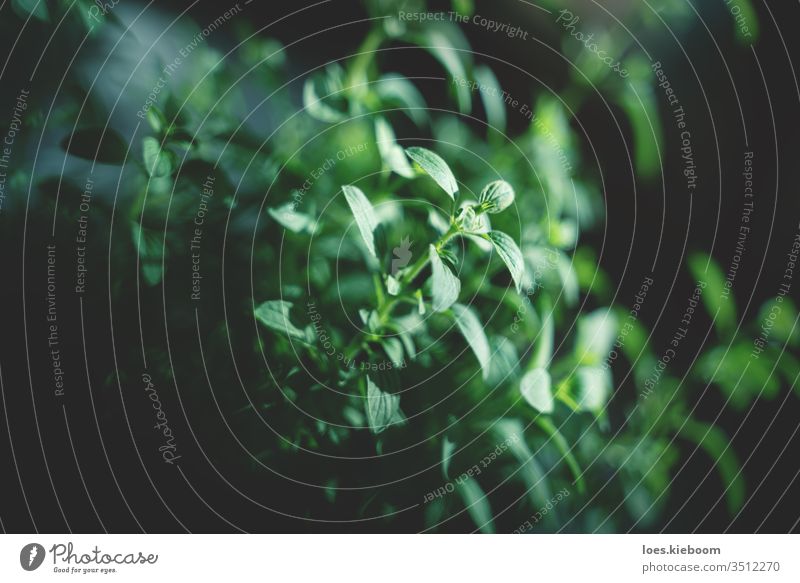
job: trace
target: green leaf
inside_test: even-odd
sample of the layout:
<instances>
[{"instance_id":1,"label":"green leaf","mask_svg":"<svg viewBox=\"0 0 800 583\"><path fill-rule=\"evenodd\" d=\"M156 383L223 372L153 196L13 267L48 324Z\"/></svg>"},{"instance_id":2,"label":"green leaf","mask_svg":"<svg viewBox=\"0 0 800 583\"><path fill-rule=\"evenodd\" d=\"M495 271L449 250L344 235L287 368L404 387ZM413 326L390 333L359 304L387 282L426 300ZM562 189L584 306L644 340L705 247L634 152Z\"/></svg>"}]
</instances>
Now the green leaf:
<instances>
[{"instance_id":1,"label":"green leaf","mask_svg":"<svg viewBox=\"0 0 800 583\"><path fill-rule=\"evenodd\" d=\"M163 276L164 242L163 236L154 230L143 227L137 222L131 222L131 233L133 242L136 247L141 267L143 277L148 285L156 285L161 282Z\"/></svg>"},{"instance_id":2,"label":"green leaf","mask_svg":"<svg viewBox=\"0 0 800 583\"><path fill-rule=\"evenodd\" d=\"M477 358L481 366L484 380L488 377L490 370L490 366L491 350L482 325L480 321L472 308L457 303L452 306L452 311L454 315L457 326Z\"/></svg>"},{"instance_id":3,"label":"green leaf","mask_svg":"<svg viewBox=\"0 0 800 583\"><path fill-rule=\"evenodd\" d=\"M442 443L442 471L445 479L449 479L449 468L452 456L455 450L456 444L450 440L447 436L445 436Z\"/></svg>"},{"instance_id":4,"label":"green leaf","mask_svg":"<svg viewBox=\"0 0 800 583\"><path fill-rule=\"evenodd\" d=\"M551 247L528 245L525 249L525 257L529 265L529 275L535 283L553 292L553 295L560 295L559 300L571 306L577 302L580 290L578 276L571 260L561 251Z\"/></svg>"},{"instance_id":5,"label":"green leaf","mask_svg":"<svg viewBox=\"0 0 800 583\"><path fill-rule=\"evenodd\" d=\"M524 438L524 429L521 423L516 419L503 418L494 425L494 432L499 438L509 445L509 450L519 463L519 474L526 486L528 496L533 508L542 508L551 500L552 496L545 472L530 450ZM544 522L554 525L555 512L548 514Z\"/></svg>"},{"instance_id":6,"label":"green leaf","mask_svg":"<svg viewBox=\"0 0 800 583\"><path fill-rule=\"evenodd\" d=\"M396 297L399 293L401 288L400 283L396 278L390 274L386 276L386 284L387 292L391 295Z\"/></svg>"},{"instance_id":7,"label":"green leaf","mask_svg":"<svg viewBox=\"0 0 800 583\"><path fill-rule=\"evenodd\" d=\"M401 106L403 112L407 114L418 127L424 125L428 119L428 109L424 98L411 81L405 77L396 73L388 73L381 77L375 87L376 92L385 104L393 104Z\"/></svg>"},{"instance_id":8,"label":"green leaf","mask_svg":"<svg viewBox=\"0 0 800 583\"><path fill-rule=\"evenodd\" d=\"M753 4L752 0L740 0L734 4L739 9L737 13L730 13L737 39L739 43L745 46L751 46L755 43L759 36L759 16ZM746 26L740 26L743 22ZM734 5L729 5L732 9Z\"/></svg>"},{"instance_id":9,"label":"green leaf","mask_svg":"<svg viewBox=\"0 0 800 583\"><path fill-rule=\"evenodd\" d=\"M146 170L151 177L156 178L170 176L173 171L175 163L175 157L173 153L162 148L158 139L150 136L143 138L143 157Z\"/></svg>"},{"instance_id":10,"label":"green leaf","mask_svg":"<svg viewBox=\"0 0 800 583\"><path fill-rule=\"evenodd\" d=\"M726 338L736 329L737 311L735 301L732 293L726 289L726 279L717 263L706 254L698 252L690 255L687 261L688 266L694 278L700 283L705 282L705 287L702 293L702 299L710 316L715 319L715 325L719 333Z\"/></svg>"},{"instance_id":11,"label":"green leaf","mask_svg":"<svg viewBox=\"0 0 800 583\"><path fill-rule=\"evenodd\" d=\"M733 408L740 411L747 409L756 398L774 399L779 393L781 386L779 377L775 372L770 358L752 358L754 347L750 342L740 342L732 345L725 345L712 348L698 359L697 366L704 381L718 385L727 396Z\"/></svg>"},{"instance_id":12,"label":"green leaf","mask_svg":"<svg viewBox=\"0 0 800 583\"><path fill-rule=\"evenodd\" d=\"M537 174L541 177L543 190L547 195L547 217L553 218L561 216L567 200L571 200L576 191L576 184L572 179L573 163L577 154L574 134L570 128L569 117L564 104L551 95L540 95L534 108L535 115L530 126L532 153L537 165Z\"/></svg>"},{"instance_id":13,"label":"green leaf","mask_svg":"<svg viewBox=\"0 0 800 583\"><path fill-rule=\"evenodd\" d=\"M762 328L761 333L767 335L767 340L783 344L796 348L800 345L800 324L797 320L798 316L797 308L789 296L777 296L765 302L760 309L758 319L759 326Z\"/></svg>"},{"instance_id":14,"label":"green leaf","mask_svg":"<svg viewBox=\"0 0 800 583\"><path fill-rule=\"evenodd\" d=\"M572 261L574 270L577 276L580 289L584 291L588 294L593 294L598 300L605 301L612 296L612 291L615 287L606 273L598 268L598 261L597 254L594 249L586 246L582 246L577 248L572 255Z\"/></svg>"},{"instance_id":15,"label":"green leaf","mask_svg":"<svg viewBox=\"0 0 800 583\"><path fill-rule=\"evenodd\" d=\"M408 357L413 361L416 357L416 350L414 342L412 335L405 331L403 331L398 333L398 336Z\"/></svg>"},{"instance_id":16,"label":"green leaf","mask_svg":"<svg viewBox=\"0 0 800 583\"><path fill-rule=\"evenodd\" d=\"M146 116L148 122L153 130L158 133L164 131L167 125L167 121L164 115L158 107L153 104L148 110Z\"/></svg>"},{"instance_id":17,"label":"green leaf","mask_svg":"<svg viewBox=\"0 0 800 583\"><path fill-rule=\"evenodd\" d=\"M610 447L616 451L611 456L613 466L619 469L618 476L627 497L625 504L629 513L640 525L652 528L662 517L668 502L663 494L670 488L674 473L673 469L681 457L675 440L670 437L655 438L652 431L645 431L635 438L635 444L630 442Z\"/></svg>"},{"instance_id":18,"label":"green leaf","mask_svg":"<svg viewBox=\"0 0 800 583\"><path fill-rule=\"evenodd\" d=\"M787 385L792 386L796 394L800 397L800 383L796 382L800 369L800 361L789 352L784 350L779 351L775 350L773 358Z\"/></svg>"},{"instance_id":19,"label":"green leaf","mask_svg":"<svg viewBox=\"0 0 800 583\"><path fill-rule=\"evenodd\" d=\"M474 0L452 0L452 5L453 11L465 16L473 16L475 9Z\"/></svg>"},{"instance_id":20,"label":"green leaf","mask_svg":"<svg viewBox=\"0 0 800 583\"><path fill-rule=\"evenodd\" d=\"M522 253L517 245L512 238L502 231L490 231L487 235L499 255L506 265L511 275L516 287L517 291L520 292L522 288L524 272L524 262Z\"/></svg>"},{"instance_id":21,"label":"green leaf","mask_svg":"<svg viewBox=\"0 0 800 583\"><path fill-rule=\"evenodd\" d=\"M366 421L364 413L360 410L350 406L345 406L342 410L342 416L351 426L355 427L359 427L363 426Z\"/></svg>"},{"instance_id":22,"label":"green leaf","mask_svg":"<svg viewBox=\"0 0 800 583\"><path fill-rule=\"evenodd\" d=\"M397 337L391 337L384 340L383 345L384 352L394 366L399 366L403 361L403 344Z\"/></svg>"},{"instance_id":23,"label":"green leaf","mask_svg":"<svg viewBox=\"0 0 800 583\"><path fill-rule=\"evenodd\" d=\"M496 387L502 384L511 382L519 376L519 355L514 343L504 336L497 335L490 338L490 348L492 352L492 357L490 361L490 373L487 378L487 386Z\"/></svg>"},{"instance_id":24,"label":"green leaf","mask_svg":"<svg viewBox=\"0 0 800 583\"><path fill-rule=\"evenodd\" d=\"M397 144L394 132L388 122L382 117L377 117L375 121L376 140L381 157L384 164L387 168L401 176L408 178L414 177L415 173L404 153L403 149Z\"/></svg>"},{"instance_id":25,"label":"green leaf","mask_svg":"<svg viewBox=\"0 0 800 583\"><path fill-rule=\"evenodd\" d=\"M342 188L348 204L355 219L363 240L368 250L373 257L377 258L374 240L374 231L379 223L371 204L362 191L357 187L350 185L344 185Z\"/></svg>"},{"instance_id":26,"label":"green leaf","mask_svg":"<svg viewBox=\"0 0 800 583\"><path fill-rule=\"evenodd\" d=\"M576 401L581 410L589 411L597 415L603 410L611 393L612 385L612 381L610 373L602 367L580 367L576 372Z\"/></svg>"},{"instance_id":27,"label":"green leaf","mask_svg":"<svg viewBox=\"0 0 800 583\"><path fill-rule=\"evenodd\" d=\"M459 189L455 177L446 162L439 156L435 153L427 149L419 147L412 147L405 150L409 157L419 165L454 201Z\"/></svg>"},{"instance_id":28,"label":"green leaf","mask_svg":"<svg viewBox=\"0 0 800 583\"><path fill-rule=\"evenodd\" d=\"M318 120L328 123L335 123L347 119L346 109L347 105L343 81L345 73L337 63L326 68L324 73L307 78L303 88L303 104L309 115Z\"/></svg>"},{"instance_id":29,"label":"green leaf","mask_svg":"<svg viewBox=\"0 0 800 583\"><path fill-rule=\"evenodd\" d=\"M100 28L103 23L112 23L118 25L122 23L113 10L108 9L108 3L97 2L94 0L77 0L74 2L73 13L77 12L83 25L87 30L88 34L93 34L96 28ZM61 6L68 7L73 4L73 0L61 0ZM101 11L101 4L107 8ZM114 7L117 3L111 3Z\"/></svg>"},{"instance_id":30,"label":"green leaf","mask_svg":"<svg viewBox=\"0 0 800 583\"><path fill-rule=\"evenodd\" d=\"M46 0L12 0L11 7L21 18L26 19L30 16L45 22L49 22L49 13Z\"/></svg>"},{"instance_id":31,"label":"green leaf","mask_svg":"<svg viewBox=\"0 0 800 583\"><path fill-rule=\"evenodd\" d=\"M537 424L549 435L557 449L558 449L571 472L578 490L581 494L585 492L586 486L579 464L572 452L567 441L550 418L541 416L536 419Z\"/></svg>"},{"instance_id":32,"label":"green leaf","mask_svg":"<svg viewBox=\"0 0 800 583\"><path fill-rule=\"evenodd\" d=\"M555 247L562 249L570 249L574 248L578 240L578 230L576 222L571 219L563 219L559 220L553 220L549 221L549 243Z\"/></svg>"},{"instance_id":33,"label":"green leaf","mask_svg":"<svg viewBox=\"0 0 800 583\"><path fill-rule=\"evenodd\" d=\"M263 303L255 309L255 317L264 325L273 330L301 340L306 341L306 334L290 322L289 311L293 304L283 300L271 300Z\"/></svg>"},{"instance_id":34,"label":"green leaf","mask_svg":"<svg viewBox=\"0 0 800 583\"><path fill-rule=\"evenodd\" d=\"M495 531L492 512L486 495L476 480L470 476L466 476L463 480L456 482L457 489L470 516L477 527L484 533L492 535Z\"/></svg>"},{"instance_id":35,"label":"green leaf","mask_svg":"<svg viewBox=\"0 0 800 583\"><path fill-rule=\"evenodd\" d=\"M626 317L624 327L625 333L624 342L621 347L621 349L631 363L638 363L637 361L644 359L649 360L656 359L649 341L649 333L647 329L640 321L627 318L628 312L620 310L617 316L618 320Z\"/></svg>"},{"instance_id":36,"label":"green leaf","mask_svg":"<svg viewBox=\"0 0 800 583\"><path fill-rule=\"evenodd\" d=\"M421 289L417 289L414 293L414 296L417 300L418 313L420 316L425 314L426 310Z\"/></svg>"},{"instance_id":37,"label":"green leaf","mask_svg":"<svg viewBox=\"0 0 800 583\"><path fill-rule=\"evenodd\" d=\"M455 87L458 105L460 113L468 113L471 109L471 92L467 84L458 81L467 80L466 66L470 53L457 47L455 41L461 41L459 29L455 26L437 27L426 26L419 35L410 39L429 52L448 72L453 82L449 83Z\"/></svg>"},{"instance_id":38,"label":"green leaf","mask_svg":"<svg viewBox=\"0 0 800 583\"><path fill-rule=\"evenodd\" d=\"M533 408L542 413L549 414L553 412L554 408L554 397L551 388L551 378L549 372L543 368L535 368L524 375L520 383L520 392L525 399Z\"/></svg>"},{"instance_id":39,"label":"green leaf","mask_svg":"<svg viewBox=\"0 0 800 583\"><path fill-rule=\"evenodd\" d=\"M366 411L367 421L373 434L379 434L393 424L401 424L405 423L405 418L399 406L400 396L382 391L367 375L367 388Z\"/></svg>"},{"instance_id":40,"label":"green leaf","mask_svg":"<svg viewBox=\"0 0 800 583\"><path fill-rule=\"evenodd\" d=\"M620 91L613 97L625 113L628 119L633 138L635 163L637 174L644 178L652 177L659 171L661 164L659 150L664 151L664 142L662 122L657 95L652 89L650 64L644 56L638 57L632 56L625 61L630 75L626 82L632 87L632 91Z\"/></svg>"},{"instance_id":41,"label":"green leaf","mask_svg":"<svg viewBox=\"0 0 800 583\"><path fill-rule=\"evenodd\" d=\"M474 68L474 76L476 81L485 89L480 91L480 95L483 102L487 117L487 121L493 130L502 134L506 131L506 112L502 89L494 74L488 67L481 65Z\"/></svg>"},{"instance_id":42,"label":"green leaf","mask_svg":"<svg viewBox=\"0 0 800 583\"><path fill-rule=\"evenodd\" d=\"M692 441L702 448L710 455L725 486L725 495L729 513L733 516L740 510L746 498L746 485L742 473L741 466L725 432L716 426L699 422L691 418L686 418L678 431L681 436Z\"/></svg>"},{"instance_id":43,"label":"green leaf","mask_svg":"<svg viewBox=\"0 0 800 583\"><path fill-rule=\"evenodd\" d=\"M372 310L360 309L359 314L367 328L369 332L374 334L378 332L381 326L380 319L376 310Z\"/></svg>"},{"instance_id":44,"label":"green leaf","mask_svg":"<svg viewBox=\"0 0 800 583\"><path fill-rule=\"evenodd\" d=\"M499 213L507 208L514 202L515 194L511 185L507 182L503 180L496 180L486 185L481 192L479 198L479 202L486 212L493 214Z\"/></svg>"},{"instance_id":45,"label":"green leaf","mask_svg":"<svg viewBox=\"0 0 800 583\"><path fill-rule=\"evenodd\" d=\"M124 163L128 149L125 141L114 129L106 128L104 133L103 128L85 128L74 131L70 140L69 135L61 141L61 146L72 155L85 159L95 161L99 163L120 165Z\"/></svg>"},{"instance_id":46,"label":"green leaf","mask_svg":"<svg viewBox=\"0 0 800 583\"><path fill-rule=\"evenodd\" d=\"M564 298L567 304L571 306L577 302L579 294L579 284L577 274L572 263L565 254L559 252L557 256L556 267L559 277L561 281Z\"/></svg>"},{"instance_id":47,"label":"green leaf","mask_svg":"<svg viewBox=\"0 0 800 583\"><path fill-rule=\"evenodd\" d=\"M608 356L616 340L617 332L617 322L615 314L607 309L599 309L579 318L577 328L577 337L575 351L576 356L581 364L592 366L601 364Z\"/></svg>"},{"instance_id":48,"label":"green leaf","mask_svg":"<svg viewBox=\"0 0 800 583\"><path fill-rule=\"evenodd\" d=\"M294 203L289 202L276 208L269 208L268 212L273 219L286 229L295 233L308 232L312 232L314 227L315 221L311 216L296 211Z\"/></svg>"},{"instance_id":49,"label":"green leaf","mask_svg":"<svg viewBox=\"0 0 800 583\"><path fill-rule=\"evenodd\" d=\"M429 255L432 268L432 306L434 311L439 312L445 311L453 305L457 300L460 292L461 286L460 280L442 261L434 245L429 245Z\"/></svg>"}]
</instances>

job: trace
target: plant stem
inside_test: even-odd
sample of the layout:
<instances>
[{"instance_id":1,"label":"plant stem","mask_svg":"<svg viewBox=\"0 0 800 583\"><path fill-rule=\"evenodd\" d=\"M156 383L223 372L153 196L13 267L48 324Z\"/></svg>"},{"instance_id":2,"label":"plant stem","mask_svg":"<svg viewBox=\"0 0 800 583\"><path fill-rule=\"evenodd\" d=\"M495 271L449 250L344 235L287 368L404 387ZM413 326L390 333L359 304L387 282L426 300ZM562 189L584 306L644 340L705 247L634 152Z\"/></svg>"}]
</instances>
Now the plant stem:
<instances>
[{"instance_id":1,"label":"plant stem","mask_svg":"<svg viewBox=\"0 0 800 583\"><path fill-rule=\"evenodd\" d=\"M367 92L367 88L364 84L367 80L367 69L371 63L375 60L375 52L380 46L385 38L380 26L375 26L369 33L359 48L358 53L353 59L350 67L348 73L347 85L349 90L358 92L358 94L363 94Z\"/></svg>"},{"instance_id":2,"label":"plant stem","mask_svg":"<svg viewBox=\"0 0 800 583\"><path fill-rule=\"evenodd\" d=\"M380 325L384 326L388 317L395 305L401 301L410 300L401 296L405 289L420 273L425 267L430 259L428 253L423 253L410 270L407 275L402 278L397 296L387 300L383 290L381 278L377 273L372 274L376 292L377 310ZM345 358L351 360L362 350L367 340L372 333L367 334L362 332L351 342L345 350ZM452 224L450 228L434 245L437 251L441 250L459 231L456 225Z\"/></svg>"},{"instance_id":3,"label":"plant stem","mask_svg":"<svg viewBox=\"0 0 800 583\"><path fill-rule=\"evenodd\" d=\"M376 294L377 304L379 306L383 305L385 301L385 295L383 291L382 283L380 277L377 272L373 272L373 282Z\"/></svg>"},{"instance_id":4,"label":"plant stem","mask_svg":"<svg viewBox=\"0 0 800 583\"><path fill-rule=\"evenodd\" d=\"M401 282L401 290L413 281L425 267L430 259L429 254L423 253L408 273ZM457 228L453 224L448 231L434 245L437 251L441 250L458 232Z\"/></svg>"},{"instance_id":5,"label":"plant stem","mask_svg":"<svg viewBox=\"0 0 800 583\"><path fill-rule=\"evenodd\" d=\"M529 363L528 369L539 368L546 368L552 357L554 342L554 316L552 303L546 295L542 295L538 303L540 312L539 316L542 326L533 356Z\"/></svg>"},{"instance_id":6,"label":"plant stem","mask_svg":"<svg viewBox=\"0 0 800 583\"><path fill-rule=\"evenodd\" d=\"M571 409L574 411L580 411L580 406L572 397L568 392L568 384L562 381L562 382L558 384L555 394L555 398L561 401Z\"/></svg>"}]
</instances>

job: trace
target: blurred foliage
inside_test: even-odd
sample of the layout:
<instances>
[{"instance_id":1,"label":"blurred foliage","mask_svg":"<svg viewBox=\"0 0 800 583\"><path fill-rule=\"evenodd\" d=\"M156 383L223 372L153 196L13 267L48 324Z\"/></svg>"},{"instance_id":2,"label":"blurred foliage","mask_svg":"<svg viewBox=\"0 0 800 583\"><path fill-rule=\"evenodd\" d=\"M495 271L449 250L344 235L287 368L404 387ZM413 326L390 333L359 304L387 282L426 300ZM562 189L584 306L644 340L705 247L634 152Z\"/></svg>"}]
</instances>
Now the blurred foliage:
<instances>
[{"instance_id":1,"label":"blurred foliage","mask_svg":"<svg viewBox=\"0 0 800 583\"><path fill-rule=\"evenodd\" d=\"M720 300L724 277L711 258L694 255L688 265L694 279L707 282L703 300L720 338L695 361L684 380L665 373L645 398L640 395L659 358L643 322L626 322L627 309L608 306L614 287L582 235L602 223L604 206L596 176L585 170L574 116L599 86L627 116L634 140L636 172L645 179L659 172L662 133L649 66L630 57L630 79L620 80L566 38L563 49L575 62L563 100L544 92L532 95L529 122L519 135L506 136L508 109L495 90L500 85L489 64L477 62L461 29L452 22L406 22L397 18L399 2L373 0L365 8L376 19L350 59L332 62L293 82L285 47L244 24L230 25L240 43L229 56L208 44L200 45L133 126L116 119L113 102L91 96L86 82L69 85L50 121L61 130L54 138L66 156L102 167L126 164L119 197L130 236L113 253L138 255L140 285L156 288L170 272L186 275L187 249L200 196L211 180L214 193L203 231L225 234L226 256L237 258L225 273L236 280L211 333L207 359L234 346L239 359L256 363L249 379L258 389L245 411L255 408L278 434L260 432L261 458L281 468L306 449L345 457L369 442L372 453L397 452L414 445L429 471L410 489L401 482L358 494L362 517L391 512L422 499L452 477L462 475L501 443L513 444L479 475L459 481L458 496L441 496L426 504L418 529L440 530L449 518L467 512L476 529L494 532L497 513L509 531L543 507L563 487L571 493L534 531L653 528L661 522L673 476L681 461L679 445L688 441L708 453L723 480L729 512L736 513L746 496L739 464L721 428L692 416L694 389L713 383L734 409L744 410L759 398L773 399L799 367L785 346L798 347L797 310L787 296L767 303L744 336L734 303ZM453 111L431 109L416 81L384 67L374 51L399 45L427 52L447 77ZM337 485L349 481L336 464L325 464L309 471L314 482L327 485L325 504L337 505ZM51 23L63 5L14 1L15 12ZM151 89L170 61L157 54L138 69L136 81ZM203 252L205 277L222 272L222 250L209 247ZM171 305L170 321L194 330L194 305L180 309ZM775 317L759 358L752 358L754 336ZM89 22L95 36L118 35L120 24L109 17L101 27ZM600 40L623 57L632 44L609 34ZM609 364L617 347L630 364L631 379ZM117 298L132 302L131 288L118 280L111 287ZM652 13L637 11L641 27L660 25ZM245 338L227 338L234 321L249 331ZM404 11L426 10L424 1L402 3ZM80 191L80 171L61 178ZM472 2L458 0L453 8L465 14L473 10ZM666 2L661 11L683 11L684 2ZM202 305L224 301L216 291ZM253 280L235 271L252 269Z\"/></svg>"}]
</instances>

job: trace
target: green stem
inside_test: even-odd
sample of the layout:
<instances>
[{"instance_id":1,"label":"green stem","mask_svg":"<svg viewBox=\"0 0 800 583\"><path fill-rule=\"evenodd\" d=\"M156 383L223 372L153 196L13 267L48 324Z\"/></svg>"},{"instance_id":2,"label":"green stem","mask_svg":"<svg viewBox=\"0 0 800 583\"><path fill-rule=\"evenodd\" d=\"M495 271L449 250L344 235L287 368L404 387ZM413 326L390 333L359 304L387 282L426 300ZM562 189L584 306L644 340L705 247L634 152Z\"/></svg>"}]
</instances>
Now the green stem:
<instances>
[{"instance_id":1,"label":"green stem","mask_svg":"<svg viewBox=\"0 0 800 583\"><path fill-rule=\"evenodd\" d=\"M382 306L385 301L385 295L383 291L383 285L380 278L379 274L377 272L373 272L372 276L376 295L377 303L378 306Z\"/></svg>"},{"instance_id":2,"label":"green stem","mask_svg":"<svg viewBox=\"0 0 800 583\"><path fill-rule=\"evenodd\" d=\"M423 253L407 274L403 278L401 282L401 291L417 277L426 266L430 259L429 254ZM434 246L438 253L458 232L456 225L451 225L450 229L446 232Z\"/></svg>"},{"instance_id":3,"label":"green stem","mask_svg":"<svg viewBox=\"0 0 800 583\"><path fill-rule=\"evenodd\" d=\"M539 336L539 341L537 344L533 358L531 359L529 369L538 368L545 368L552 357L554 341L554 325L552 309L552 303L546 295L542 295L539 302L540 312L539 316L542 323L542 327Z\"/></svg>"},{"instance_id":4,"label":"green stem","mask_svg":"<svg viewBox=\"0 0 800 583\"><path fill-rule=\"evenodd\" d=\"M398 298L394 298L379 307L378 312L379 321L382 325L386 323L385 322L386 318L389 314L398 301Z\"/></svg>"},{"instance_id":5,"label":"green stem","mask_svg":"<svg viewBox=\"0 0 800 583\"><path fill-rule=\"evenodd\" d=\"M358 355L362 349L364 345L366 338L363 334L359 334L345 349L344 354L348 362Z\"/></svg>"},{"instance_id":6,"label":"green stem","mask_svg":"<svg viewBox=\"0 0 800 583\"><path fill-rule=\"evenodd\" d=\"M542 415L538 415L536 419L537 424L552 440L554 444L560 452L574 478L574 482L581 494L585 493L586 487L582 472L576 458L572 452L572 449L551 419Z\"/></svg>"},{"instance_id":7,"label":"green stem","mask_svg":"<svg viewBox=\"0 0 800 583\"><path fill-rule=\"evenodd\" d=\"M406 287L416 278L429 261L429 255L425 252L412 267L408 274L402 279L397 297L393 297L387 301L387 297L384 293L380 276L376 273L373 274L373 282L376 290L377 310L380 325L384 326L393 308L401 301L412 301L415 305L417 301L400 296ZM364 347L368 339L372 334L366 334L362 332L349 344L344 353L348 361L355 357ZM437 251L449 242L458 232L457 226L453 225L435 244Z\"/></svg>"},{"instance_id":8,"label":"green stem","mask_svg":"<svg viewBox=\"0 0 800 583\"><path fill-rule=\"evenodd\" d=\"M571 409L574 411L580 411L580 406L572 397L568 392L568 384L564 382L559 383L555 393L555 398L561 401Z\"/></svg>"},{"instance_id":9,"label":"green stem","mask_svg":"<svg viewBox=\"0 0 800 583\"><path fill-rule=\"evenodd\" d=\"M401 291L408 284L415 279L426 265L429 260L429 257L427 253L423 253L420 257L415 263L412 267L410 271L404 276L401 282Z\"/></svg>"}]
</instances>

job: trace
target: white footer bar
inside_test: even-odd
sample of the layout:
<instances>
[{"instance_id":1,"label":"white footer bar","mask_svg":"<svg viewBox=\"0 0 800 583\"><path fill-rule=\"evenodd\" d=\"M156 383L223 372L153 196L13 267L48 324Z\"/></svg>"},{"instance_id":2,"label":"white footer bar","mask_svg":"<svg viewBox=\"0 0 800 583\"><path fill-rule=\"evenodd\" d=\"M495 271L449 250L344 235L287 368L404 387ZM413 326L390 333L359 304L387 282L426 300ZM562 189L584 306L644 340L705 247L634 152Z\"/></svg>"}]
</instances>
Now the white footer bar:
<instances>
[{"instance_id":1,"label":"white footer bar","mask_svg":"<svg viewBox=\"0 0 800 583\"><path fill-rule=\"evenodd\" d=\"M726 581L800 581L800 538L789 535L284 535L0 535L0 581L174 581L187 577L197 577L203 581L225 578L229 581L315 581L337 583L371 583L455 581L459 582L566 581L662 581L667 580Z\"/></svg>"}]
</instances>

